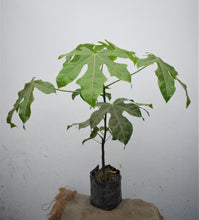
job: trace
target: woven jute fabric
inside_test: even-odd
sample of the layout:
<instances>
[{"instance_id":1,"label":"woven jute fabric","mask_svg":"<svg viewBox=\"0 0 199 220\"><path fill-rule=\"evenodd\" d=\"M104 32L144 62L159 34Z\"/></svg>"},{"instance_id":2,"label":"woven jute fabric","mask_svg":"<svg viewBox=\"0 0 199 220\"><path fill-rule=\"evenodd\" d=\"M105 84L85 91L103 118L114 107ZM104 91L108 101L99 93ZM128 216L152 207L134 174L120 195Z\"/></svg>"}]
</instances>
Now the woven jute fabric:
<instances>
[{"instance_id":1,"label":"woven jute fabric","mask_svg":"<svg viewBox=\"0 0 199 220\"><path fill-rule=\"evenodd\" d=\"M59 193L55 198L55 202L49 215L49 220L133 220L164 220L164 219L159 212L158 208L154 204L146 202L140 199L123 199L121 203L113 210L109 211L105 211L101 209L95 207L90 204L90 196L80 194L75 191L64 188L60 188Z\"/></svg>"}]
</instances>

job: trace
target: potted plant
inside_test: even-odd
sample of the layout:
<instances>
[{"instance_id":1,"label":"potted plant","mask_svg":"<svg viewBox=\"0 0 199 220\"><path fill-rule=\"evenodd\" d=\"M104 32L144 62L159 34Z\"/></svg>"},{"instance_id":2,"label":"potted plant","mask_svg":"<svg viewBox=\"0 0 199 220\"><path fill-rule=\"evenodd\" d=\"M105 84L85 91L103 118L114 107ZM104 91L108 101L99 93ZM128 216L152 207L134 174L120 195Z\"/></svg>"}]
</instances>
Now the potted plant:
<instances>
[{"instance_id":1,"label":"potted plant","mask_svg":"<svg viewBox=\"0 0 199 220\"><path fill-rule=\"evenodd\" d=\"M57 88L51 83L40 80L33 79L29 82L25 84L24 89L18 92L18 98L12 109L8 114L7 121L12 128L17 126L12 122L12 117L14 112L18 113L19 117L23 123L23 127L25 130L25 124L30 117L31 113L31 105L34 99L33 92L35 88L46 94L56 93L57 91L62 92L72 93L72 99L79 95L83 101L87 102L92 108L91 116L88 120L70 125L66 128L68 129L74 125L79 127L79 129L90 126L91 132L89 137L81 142L84 143L87 141L98 137L101 145L101 156L102 164L100 169L98 166L90 172L91 188L91 203L95 206L106 210L110 210L116 207L120 202L122 198L121 193L121 178L120 171L110 165L106 165L105 160L105 143L110 137L121 142L126 145L131 137L133 129L132 124L122 113L126 112L131 116L138 117L143 119L142 112L150 113L144 107L153 108L152 104L144 104L135 102L133 99L128 99L124 97L119 97L112 102L111 97L110 88L115 84L121 81L125 81L131 83L132 76L139 73L145 68L150 65L156 64L157 66L155 73L158 79L158 85L161 93L165 101L168 102L175 92L175 81L179 82L185 91L186 97L186 108L190 103L190 99L187 91L187 87L177 76L178 74L174 67L168 64L158 57L153 54L148 53L145 58L140 59L136 56L135 52L122 49L106 40L103 42L98 42L98 44L80 44L75 49L70 52L60 56L59 58L66 58L63 66L56 79ZM129 59L135 66L137 71L130 73L127 68L127 64L117 62L117 58ZM77 78L76 84L80 86L74 91L61 89L72 82ZM108 80L104 73L104 67L105 65L109 73L109 77L111 81L106 81ZM82 77L78 78L80 72L86 64L87 68ZM118 80L113 80L114 76Z\"/></svg>"}]
</instances>

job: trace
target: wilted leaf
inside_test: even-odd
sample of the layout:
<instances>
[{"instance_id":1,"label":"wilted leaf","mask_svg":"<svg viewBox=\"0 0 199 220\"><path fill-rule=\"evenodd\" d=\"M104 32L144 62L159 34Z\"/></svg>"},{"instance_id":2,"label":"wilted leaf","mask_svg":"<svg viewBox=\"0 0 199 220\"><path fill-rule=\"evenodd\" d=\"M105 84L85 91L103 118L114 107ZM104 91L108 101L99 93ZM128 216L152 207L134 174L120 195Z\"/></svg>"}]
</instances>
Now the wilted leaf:
<instances>
[{"instance_id":1,"label":"wilted leaf","mask_svg":"<svg viewBox=\"0 0 199 220\"><path fill-rule=\"evenodd\" d=\"M96 127L93 129L92 130L90 134L90 137L86 139L85 138L82 142L83 145L86 141L93 139L97 136L99 129L100 128Z\"/></svg>"},{"instance_id":2,"label":"wilted leaf","mask_svg":"<svg viewBox=\"0 0 199 220\"><path fill-rule=\"evenodd\" d=\"M56 91L54 87L51 83L42 81L43 80L36 80L34 81L33 82L33 86L38 89L42 92L46 94L48 94L55 93Z\"/></svg>"},{"instance_id":3,"label":"wilted leaf","mask_svg":"<svg viewBox=\"0 0 199 220\"><path fill-rule=\"evenodd\" d=\"M76 97L77 96L81 94L81 89L79 89L75 90L72 94L72 99L74 100Z\"/></svg>"},{"instance_id":4,"label":"wilted leaf","mask_svg":"<svg viewBox=\"0 0 199 220\"><path fill-rule=\"evenodd\" d=\"M78 126L79 130L80 129L84 128L90 125L90 119L87 120L83 122L78 123L74 123L70 125L67 126L67 130L72 127L74 126Z\"/></svg>"},{"instance_id":5,"label":"wilted leaf","mask_svg":"<svg viewBox=\"0 0 199 220\"><path fill-rule=\"evenodd\" d=\"M167 103L173 95L176 89L175 86L175 80L176 80L181 84L184 89L186 93L186 97L187 99L186 103L186 107L188 107L190 103L190 99L188 95L187 88L187 86L178 79L177 76L178 74L174 67L166 63L160 58L152 54L148 54L147 58L141 59L138 60L137 65L138 68L145 66L148 66L154 63L158 64L157 65L157 70L156 68L155 73L158 78L158 84L163 97Z\"/></svg>"},{"instance_id":6,"label":"wilted leaf","mask_svg":"<svg viewBox=\"0 0 199 220\"><path fill-rule=\"evenodd\" d=\"M46 94L55 93L56 91L54 87L51 83L42 81L40 80L34 80L34 77L31 82L25 84L24 89L18 92L18 98L14 105L12 110L10 111L9 112L7 118L7 123L9 123L11 127L15 127L17 126L13 123L12 122L12 117L14 112L16 111L18 114L23 123L23 127L25 128L24 124L25 124L30 117L31 113L31 105L34 100L33 92L35 87L41 91Z\"/></svg>"},{"instance_id":7,"label":"wilted leaf","mask_svg":"<svg viewBox=\"0 0 199 220\"><path fill-rule=\"evenodd\" d=\"M184 89L186 94L187 99L186 104L186 108L188 108L189 104L190 106L191 101L189 96L188 95L187 87L186 84L185 84L180 80L176 77L176 79Z\"/></svg>"},{"instance_id":8,"label":"wilted leaf","mask_svg":"<svg viewBox=\"0 0 199 220\"><path fill-rule=\"evenodd\" d=\"M110 101L112 97L111 93L105 93L105 95Z\"/></svg>"}]
</instances>

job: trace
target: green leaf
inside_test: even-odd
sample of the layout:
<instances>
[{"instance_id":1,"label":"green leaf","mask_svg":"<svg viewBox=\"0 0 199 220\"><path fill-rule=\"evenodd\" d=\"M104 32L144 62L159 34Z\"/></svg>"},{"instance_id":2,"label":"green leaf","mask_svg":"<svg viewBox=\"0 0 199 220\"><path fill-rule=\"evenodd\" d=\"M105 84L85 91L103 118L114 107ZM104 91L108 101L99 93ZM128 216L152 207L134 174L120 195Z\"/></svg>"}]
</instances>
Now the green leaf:
<instances>
[{"instance_id":1,"label":"green leaf","mask_svg":"<svg viewBox=\"0 0 199 220\"><path fill-rule=\"evenodd\" d=\"M103 73L100 69L101 64L97 58L96 56L92 56L88 63L88 69L84 75L84 76L80 78L77 82L77 84L81 86L81 94L84 100L86 100L90 105L94 107L97 99L100 94L102 93L103 89L104 82L108 81L107 80Z\"/></svg>"},{"instance_id":2,"label":"green leaf","mask_svg":"<svg viewBox=\"0 0 199 220\"><path fill-rule=\"evenodd\" d=\"M83 122L78 123L74 123L70 125L67 126L67 130L74 126L78 126L79 129L85 128L89 126L90 124L90 119L87 120ZM97 127L95 127L91 129L91 131L90 136L82 141L82 145L83 144L87 141L93 139L97 136L98 132L100 129Z\"/></svg>"},{"instance_id":3,"label":"green leaf","mask_svg":"<svg viewBox=\"0 0 199 220\"><path fill-rule=\"evenodd\" d=\"M159 58L158 57L157 63L158 67L156 71L155 72L158 78L158 84L161 92L166 102L170 101L169 100L173 95L175 91L176 90L173 76L174 74L177 75L177 73L174 68L172 68L173 74L173 75L170 74L171 69L169 65L165 63Z\"/></svg>"},{"instance_id":4,"label":"green leaf","mask_svg":"<svg viewBox=\"0 0 199 220\"><path fill-rule=\"evenodd\" d=\"M113 104L109 103L98 103L95 105L99 107L98 111L93 112L90 118L90 124L91 128L95 128L101 122L105 115L105 114L109 113L111 116L109 120L109 128L113 137L114 141L116 139L125 144L127 144L131 136L133 131L133 127L131 123L127 118L122 115L124 111L133 116L138 117L142 117L141 111L140 110L141 108L137 105L133 103L129 100L124 98L120 98L116 100L115 100Z\"/></svg>"},{"instance_id":5,"label":"green leaf","mask_svg":"<svg viewBox=\"0 0 199 220\"><path fill-rule=\"evenodd\" d=\"M145 106L150 108L153 109L153 105L151 104L137 103L133 100L129 100L132 102L136 105L142 110L143 110L148 114L146 115L150 116L149 112L145 109L140 106ZM144 121L144 118L143 119Z\"/></svg>"},{"instance_id":6,"label":"green leaf","mask_svg":"<svg viewBox=\"0 0 199 220\"><path fill-rule=\"evenodd\" d=\"M99 129L100 128L96 127L91 131L90 136L89 138L83 140L82 143L83 144L87 141L93 139L97 136Z\"/></svg>"},{"instance_id":7,"label":"green leaf","mask_svg":"<svg viewBox=\"0 0 199 220\"><path fill-rule=\"evenodd\" d=\"M105 40L108 44L107 48L109 47L110 50L114 50L120 53L120 57L122 58L129 58L132 62L133 61L134 64L136 64L138 60L138 56L137 58L134 51L130 51L122 49L118 47L112 43L107 40ZM117 57L116 53L114 56L117 58ZM121 55L121 53L123 53L123 57Z\"/></svg>"},{"instance_id":8,"label":"green leaf","mask_svg":"<svg viewBox=\"0 0 199 220\"><path fill-rule=\"evenodd\" d=\"M136 117L141 117L142 115L140 110L138 106L132 103L124 103L125 99L118 99L112 104L115 104L113 105L119 109L117 110L121 109L119 110L123 112L124 111L125 111L131 115L132 115Z\"/></svg>"},{"instance_id":9,"label":"green leaf","mask_svg":"<svg viewBox=\"0 0 199 220\"><path fill-rule=\"evenodd\" d=\"M126 145L128 142L131 136L133 131L133 127L132 125L126 117L122 116L122 114L115 109L114 108L109 121L109 126L112 132L112 135L113 137Z\"/></svg>"},{"instance_id":10,"label":"green leaf","mask_svg":"<svg viewBox=\"0 0 199 220\"><path fill-rule=\"evenodd\" d=\"M58 87L63 87L67 85L77 78L83 67L87 64L87 69L81 78L77 80L77 84L81 86L81 95L84 100L94 108L98 96L102 93L104 84L107 80L100 67L105 64L111 76L115 76L120 80L131 82L131 75L128 70L126 64L117 63L113 61L118 57L129 59L135 63L136 63L138 58L136 57L134 52L121 49L117 47L110 42L106 41L107 43L102 42L98 45L90 44L82 44L69 53L66 54L59 57L60 58L66 57L66 60L63 66L56 79Z\"/></svg>"},{"instance_id":11,"label":"green leaf","mask_svg":"<svg viewBox=\"0 0 199 220\"><path fill-rule=\"evenodd\" d=\"M35 87L41 91L46 94L55 93L56 91L54 87L51 83L42 81L40 80L34 80L34 77L31 81L31 82L25 84L24 89L18 92L18 98L13 107L9 112L7 118L7 123L9 123L11 127L12 128L17 126L12 122L12 117L15 111L17 112L20 118L23 123L23 127L25 130L25 124L30 117L31 113L31 105L34 100L33 92Z\"/></svg>"},{"instance_id":12,"label":"green leaf","mask_svg":"<svg viewBox=\"0 0 199 220\"><path fill-rule=\"evenodd\" d=\"M72 99L74 100L76 97L77 96L81 94L81 89L76 89L72 94Z\"/></svg>"},{"instance_id":13,"label":"green leaf","mask_svg":"<svg viewBox=\"0 0 199 220\"><path fill-rule=\"evenodd\" d=\"M142 117L141 111L140 111L139 107L132 103L124 103L124 99L118 99L112 104L112 109L111 107L110 111L111 116L109 122L109 126L112 132L112 136L118 140L126 145L128 142L131 136L133 131L133 127L129 120L121 114L125 111L131 115L137 117Z\"/></svg>"},{"instance_id":14,"label":"green leaf","mask_svg":"<svg viewBox=\"0 0 199 220\"><path fill-rule=\"evenodd\" d=\"M152 54L148 54L147 57L148 58L140 59L138 60L137 65L138 68L145 66L148 66L154 64L154 62L156 62L157 57L156 56Z\"/></svg>"},{"instance_id":15,"label":"green leaf","mask_svg":"<svg viewBox=\"0 0 199 220\"><path fill-rule=\"evenodd\" d=\"M188 108L189 104L190 106L191 101L189 96L188 95L187 86L180 80L176 77L176 79L184 89L186 94L187 99L186 104L186 108Z\"/></svg>"},{"instance_id":16,"label":"green leaf","mask_svg":"<svg viewBox=\"0 0 199 220\"><path fill-rule=\"evenodd\" d=\"M151 108L152 109L153 109L153 105L151 104L149 104L137 103L131 100L133 103L139 106L146 106Z\"/></svg>"},{"instance_id":17,"label":"green leaf","mask_svg":"<svg viewBox=\"0 0 199 220\"><path fill-rule=\"evenodd\" d=\"M111 93L105 93L105 95L110 101L112 97Z\"/></svg>"},{"instance_id":18,"label":"green leaf","mask_svg":"<svg viewBox=\"0 0 199 220\"><path fill-rule=\"evenodd\" d=\"M78 57L80 58L75 61L73 60L70 62L68 62L68 60L65 62L62 69L59 73L56 79L57 85L60 88L65 86L73 81L79 74L84 65L86 64L90 57L92 53L91 51L88 51L88 49L84 49L89 53L85 55L83 54L80 56Z\"/></svg>"},{"instance_id":19,"label":"green leaf","mask_svg":"<svg viewBox=\"0 0 199 220\"><path fill-rule=\"evenodd\" d=\"M10 111L9 112L7 116L7 123L10 124L11 128L16 127L18 127L13 123L12 122L12 117L14 112L17 111L18 111L20 104L21 100L23 99L22 96L19 96L20 91L18 94L19 97L15 103L12 110Z\"/></svg>"},{"instance_id":20,"label":"green leaf","mask_svg":"<svg viewBox=\"0 0 199 220\"><path fill-rule=\"evenodd\" d=\"M79 129L81 129L89 126L90 124L90 119L87 120L83 122L79 123Z\"/></svg>"},{"instance_id":21,"label":"green leaf","mask_svg":"<svg viewBox=\"0 0 199 220\"><path fill-rule=\"evenodd\" d=\"M187 88L187 86L175 76L179 75L178 74L174 67L166 63L160 58L152 54L148 54L147 58L141 59L138 60L137 65L138 68L147 66L151 65L155 63L157 64L157 68L155 71L155 73L158 78L158 84L163 97L164 98L166 102L168 102L175 92L176 88L175 87L175 80L176 80L181 84L184 89L186 93L186 97L187 99L186 103L186 107L188 107L190 103L190 99L188 95Z\"/></svg>"},{"instance_id":22,"label":"green leaf","mask_svg":"<svg viewBox=\"0 0 199 220\"><path fill-rule=\"evenodd\" d=\"M51 83L42 81L43 80L35 80L34 83L34 87L38 89L42 92L46 94L56 93L56 91L54 87Z\"/></svg>"},{"instance_id":23,"label":"green leaf","mask_svg":"<svg viewBox=\"0 0 199 220\"><path fill-rule=\"evenodd\" d=\"M23 100L20 104L19 109L19 116L23 123L24 125L25 123L30 117L31 113L31 109L30 107L32 103L34 100L33 92L34 88L34 85L33 81L30 83L25 84L24 90L18 95L23 96Z\"/></svg>"},{"instance_id":24,"label":"green leaf","mask_svg":"<svg viewBox=\"0 0 199 220\"><path fill-rule=\"evenodd\" d=\"M111 104L109 103L100 103L97 105L101 105L99 109L99 110L96 111L91 114L90 121L90 126L93 128L97 126L101 121L104 117L105 114L108 113L111 107Z\"/></svg>"},{"instance_id":25,"label":"green leaf","mask_svg":"<svg viewBox=\"0 0 199 220\"><path fill-rule=\"evenodd\" d=\"M112 62L112 61L109 57L109 56L105 56L105 54L107 55L107 53L104 53L104 54L100 54L99 59L101 59L102 62L106 65L111 76L114 76L121 80L129 82L131 82L131 75L128 70L127 68L127 64L122 64L114 62Z\"/></svg>"},{"instance_id":26,"label":"green leaf","mask_svg":"<svg viewBox=\"0 0 199 220\"><path fill-rule=\"evenodd\" d=\"M67 126L67 130L74 126L78 126L79 129L81 129L89 126L90 124L90 119L87 120L83 122L78 123L74 123L70 125Z\"/></svg>"}]
</instances>

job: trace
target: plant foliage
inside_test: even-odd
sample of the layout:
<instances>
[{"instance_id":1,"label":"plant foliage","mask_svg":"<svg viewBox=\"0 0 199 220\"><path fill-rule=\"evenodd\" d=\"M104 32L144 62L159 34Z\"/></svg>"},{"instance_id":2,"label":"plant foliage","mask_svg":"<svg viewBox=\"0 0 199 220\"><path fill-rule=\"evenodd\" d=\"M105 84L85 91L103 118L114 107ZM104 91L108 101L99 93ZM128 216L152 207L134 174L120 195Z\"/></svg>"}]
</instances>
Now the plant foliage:
<instances>
[{"instance_id":1,"label":"plant foliage","mask_svg":"<svg viewBox=\"0 0 199 220\"><path fill-rule=\"evenodd\" d=\"M82 44L78 46L72 51L64 55L61 55L59 58L65 57L66 61L63 65L63 67L59 73L56 80L59 88L63 87L67 85L77 78L84 65L87 65L87 69L83 76L77 80L77 84L81 86L81 95L84 100L90 105L94 108L98 96L102 93L104 84L107 80L107 79L102 70L102 65L106 65L109 72L111 76L115 76L120 80L131 82L131 75L127 68L127 64L123 64L114 62L115 58L125 58L129 59L136 64L138 58L136 57L134 52L121 49L117 47L110 42L106 41L107 43L100 42L100 45L88 44Z\"/></svg>"},{"instance_id":2,"label":"plant foliage","mask_svg":"<svg viewBox=\"0 0 199 220\"><path fill-rule=\"evenodd\" d=\"M186 103L186 107L188 107L191 101L190 100L189 95L188 97L187 87L182 81L177 78L178 73L177 72L174 67L166 63L160 58L152 54L148 54L147 58L141 59L138 60L137 65L138 68L145 66L145 67L150 65L154 63L156 63L158 68L155 71L155 73L158 78L158 84L163 97L167 103L169 100L173 95L176 89L175 86L175 80L177 80L185 90L187 99Z\"/></svg>"},{"instance_id":3,"label":"plant foliage","mask_svg":"<svg viewBox=\"0 0 199 220\"><path fill-rule=\"evenodd\" d=\"M188 107L191 102L187 91L187 87L181 80L177 78L178 74L174 67L168 64L158 57L153 54L148 54L146 58L141 59L136 56L134 52L119 48L107 40L104 42L98 42L98 44L80 44L72 51L60 56L58 59L65 58L65 62L63 63L63 67L58 74L56 81L58 88L55 88L51 83L33 79L29 82L25 84L24 89L18 92L18 98L10 112L8 113L7 120L11 127L17 127L12 121L12 117L14 112L18 113L19 117L23 121L23 126L25 129L25 124L30 117L31 113L31 105L34 99L33 92L35 88L46 94L56 93L56 91L72 92L72 97L73 101L78 95L86 102L95 109L88 120L80 123L75 123L68 126L68 129L73 126L77 126L81 129L90 126L91 130L90 136L87 139L83 140L83 143L98 136L101 140L103 146L107 138L105 133L109 132L113 140L118 140L126 145L131 137L133 130L133 124L124 116L124 112L128 113L129 115L143 119L142 111L145 111L149 116L149 113L143 106L152 108L152 104L141 104L125 98L118 98L112 103L106 101L107 97L111 101L111 93L107 92L110 87L122 80L131 83L131 79L133 75L139 73L142 69L155 63L157 66L155 73L158 79L158 84L161 94L167 103L174 94L176 89L175 85L175 81L179 82L185 91L186 95L186 107ZM127 68L127 64L115 62L117 58L122 58L130 60L137 68L137 71L131 74ZM61 89L60 88L64 87L77 79L76 83L81 87L74 91L69 91ZM111 77L115 77L118 79L107 85L106 86L107 78L103 71L103 66L106 66L111 78ZM87 66L87 68L79 79L78 77L81 71L84 66ZM103 97L103 102L98 101L99 96ZM104 125L100 125L103 121Z\"/></svg>"},{"instance_id":4,"label":"plant foliage","mask_svg":"<svg viewBox=\"0 0 199 220\"><path fill-rule=\"evenodd\" d=\"M7 118L7 123L9 123L11 127L12 128L17 126L13 123L12 122L12 117L14 112L16 111L19 115L20 119L22 120L24 129L25 129L25 125L24 125L30 117L31 113L31 105L34 100L33 92L35 88L46 94L48 94L55 93L56 91L54 87L51 83L42 81L43 80L35 80L35 78L34 77L31 81L25 84L24 89L18 92L18 98L13 107L11 111L9 111Z\"/></svg>"}]
</instances>

